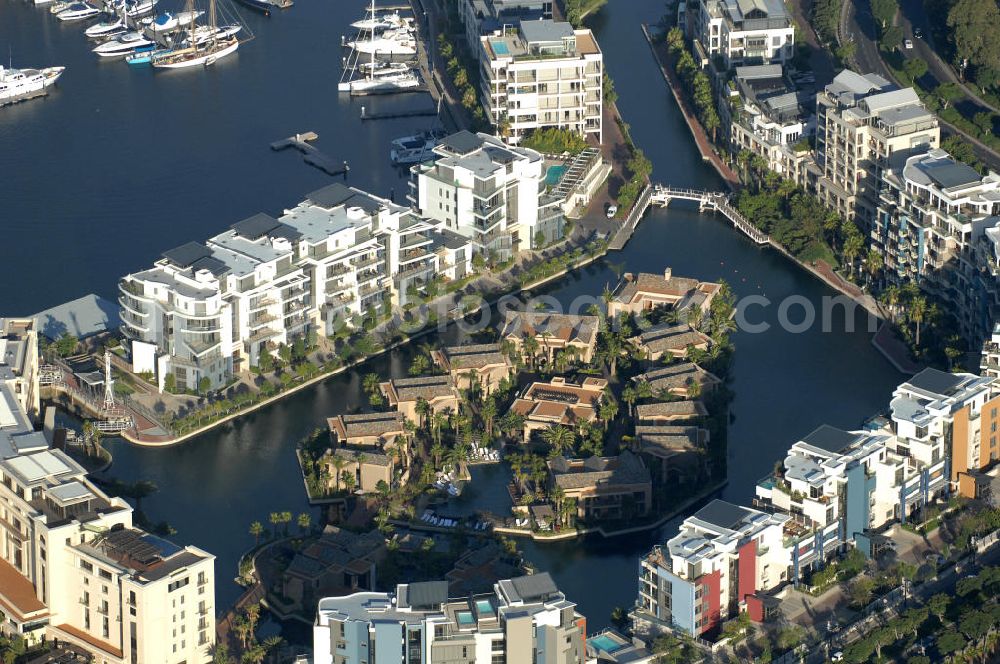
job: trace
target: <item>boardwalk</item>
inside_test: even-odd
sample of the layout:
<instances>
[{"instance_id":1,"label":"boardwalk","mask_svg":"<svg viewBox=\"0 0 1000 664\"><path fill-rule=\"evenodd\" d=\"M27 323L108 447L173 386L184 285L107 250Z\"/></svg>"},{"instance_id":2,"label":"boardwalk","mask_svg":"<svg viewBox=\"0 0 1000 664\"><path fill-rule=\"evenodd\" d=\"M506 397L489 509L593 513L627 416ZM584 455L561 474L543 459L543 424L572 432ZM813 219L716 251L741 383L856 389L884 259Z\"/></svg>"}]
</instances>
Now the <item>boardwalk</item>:
<instances>
[{"instance_id":1,"label":"boardwalk","mask_svg":"<svg viewBox=\"0 0 1000 664\"><path fill-rule=\"evenodd\" d=\"M749 222L737 209L730 205L728 197L725 193L688 189L671 188L660 185L656 185L653 189L650 200L651 204L666 207L673 200L686 200L699 203L699 211L709 210L718 212L728 219L733 226L759 245L770 244L769 236Z\"/></svg>"}]
</instances>

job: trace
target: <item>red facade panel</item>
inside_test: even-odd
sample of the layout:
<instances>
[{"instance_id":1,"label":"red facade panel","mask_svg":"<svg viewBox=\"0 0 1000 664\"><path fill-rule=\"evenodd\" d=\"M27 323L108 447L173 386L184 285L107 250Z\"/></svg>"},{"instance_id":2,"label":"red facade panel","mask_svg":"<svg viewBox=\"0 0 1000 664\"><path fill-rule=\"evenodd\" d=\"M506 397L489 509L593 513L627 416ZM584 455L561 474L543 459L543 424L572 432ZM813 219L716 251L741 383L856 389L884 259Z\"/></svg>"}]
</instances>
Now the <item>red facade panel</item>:
<instances>
[{"instance_id":1,"label":"red facade panel","mask_svg":"<svg viewBox=\"0 0 1000 664\"><path fill-rule=\"evenodd\" d=\"M753 595L756 591L756 567L757 545L756 541L751 540L738 549L738 565L737 600L742 603L748 595Z\"/></svg>"},{"instance_id":2,"label":"red facade panel","mask_svg":"<svg viewBox=\"0 0 1000 664\"><path fill-rule=\"evenodd\" d=\"M702 601L705 607L703 614L705 621L698 634L711 631L719 626L721 621L720 608L721 610L721 576L720 571L716 570L699 578L698 582L703 588L703 596Z\"/></svg>"}]
</instances>

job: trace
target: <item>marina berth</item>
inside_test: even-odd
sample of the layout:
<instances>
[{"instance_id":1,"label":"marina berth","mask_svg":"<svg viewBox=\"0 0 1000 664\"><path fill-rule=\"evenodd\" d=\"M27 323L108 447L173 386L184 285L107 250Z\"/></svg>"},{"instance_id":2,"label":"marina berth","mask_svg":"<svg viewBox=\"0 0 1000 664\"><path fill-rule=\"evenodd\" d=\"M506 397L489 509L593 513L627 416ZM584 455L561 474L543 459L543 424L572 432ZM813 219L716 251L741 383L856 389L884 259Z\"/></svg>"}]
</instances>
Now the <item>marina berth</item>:
<instances>
[{"instance_id":1,"label":"marina berth","mask_svg":"<svg viewBox=\"0 0 1000 664\"><path fill-rule=\"evenodd\" d=\"M108 58L123 57L130 54L140 48L154 45L155 42L147 38L138 32L132 31L121 35L115 39L101 44L94 48L92 51L101 57Z\"/></svg>"},{"instance_id":2,"label":"marina berth","mask_svg":"<svg viewBox=\"0 0 1000 664\"><path fill-rule=\"evenodd\" d=\"M83 20L93 17L101 13L96 7L84 2L79 2L72 5L57 15L60 21L67 22Z\"/></svg>"},{"instance_id":3,"label":"marina berth","mask_svg":"<svg viewBox=\"0 0 1000 664\"><path fill-rule=\"evenodd\" d=\"M64 71L66 67L52 67L41 69L17 69L0 67L0 105L4 105L46 94L45 90L56 82Z\"/></svg>"}]
</instances>

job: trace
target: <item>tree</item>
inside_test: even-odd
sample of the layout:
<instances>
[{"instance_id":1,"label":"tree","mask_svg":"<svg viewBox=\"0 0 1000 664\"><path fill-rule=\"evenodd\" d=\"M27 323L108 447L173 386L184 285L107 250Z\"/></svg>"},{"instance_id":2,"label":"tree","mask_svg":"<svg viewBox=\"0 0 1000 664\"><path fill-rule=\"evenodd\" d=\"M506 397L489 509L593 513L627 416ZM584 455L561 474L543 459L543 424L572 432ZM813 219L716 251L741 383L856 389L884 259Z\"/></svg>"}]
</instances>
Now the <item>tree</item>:
<instances>
[{"instance_id":1,"label":"tree","mask_svg":"<svg viewBox=\"0 0 1000 664\"><path fill-rule=\"evenodd\" d=\"M202 376L198 383L198 389L200 394L204 394L208 393L211 387L211 379L207 376Z\"/></svg>"},{"instance_id":2,"label":"tree","mask_svg":"<svg viewBox=\"0 0 1000 664\"><path fill-rule=\"evenodd\" d=\"M307 513L300 513L297 517L297 524L300 530L303 535L307 533L310 528L311 524L311 515Z\"/></svg>"},{"instance_id":3,"label":"tree","mask_svg":"<svg viewBox=\"0 0 1000 664\"><path fill-rule=\"evenodd\" d=\"M952 5L947 16L947 24L950 29L955 49L955 56L958 62L967 58L974 67L987 66L995 68L1000 67L1000 41L995 38L996 25L1000 25L1000 11L995 0L959 0Z\"/></svg>"},{"instance_id":4,"label":"tree","mask_svg":"<svg viewBox=\"0 0 1000 664\"><path fill-rule=\"evenodd\" d=\"M963 635L953 629L949 629L940 634L937 641L937 647L940 652L944 654L956 653L964 649L967 645L967 641Z\"/></svg>"},{"instance_id":5,"label":"tree","mask_svg":"<svg viewBox=\"0 0 1000 664\"><path fill-rule=\"evenodd\" d=\"M60 357L66 357L75 353L79 343L78 338L68 333L64 332L51 346Z\"/></svg>"},{"instance_id":6,"label":"tree","mask_svg":"<svg viewBox=\"0 0 1000 664\"><path fill-rule=\"evenodd\" d=\"M542 438L549 444L551 456L564 456L565 452L572 449L575 439L575 434L569 428L559 425L554 425L542 431Z\"/></svg>"},{"instance_id":7,"label":"tree","mask_svg":"<svg viewBox=\"0 0 1000 664\"><path fill-rule=\"evenodd\" d=\"M881 254L874 248L870 248L865 259L865 266L869 276L869 283L874 284L883 267L883 260Z\"/></svg>"},{"instance_id":8,"label":"tree","mask_svg":"<svg viewBox=\"0 0 1000 664\"><path fill-rule=\"evenodd\" d=\"M911 58L906 60L903 66L906 73L911 79L916 80L924 76L928 70L928 66L925 60L918 58Z\"/></svg>"},{"instance_id":9,"label":"tree","mask_svg":"<svg viewBox=\"0 0 1000 664\"><path fill-rule=\"evenodd\" d=\"M269 522L272 527L272 533L274 537L277 537L278 532L277 527L281 524L282 520L282 514L279 512L271 512L269 515Z\"/></svg>"},{"instance_id":10,"label":"tree","mask_svg":"<svg viewBox=\"0 0 1000 664\"><path fill-rule=\"evenodd\" d=\"M275 366L275 361L269 349L266 345L263 345L260 350L258 356L258 361L257 366L261 372L268 373L274 370Z\"/></svg>"},{"instance_id":11,"label":"tree","mask_svg":"<svg viewBox=\"0 0 1000 664\"><path fill-rule=\"evenodd\" d=\"M941 619L948 609L951 603L951 599L947 594L941 593L937 593L927 600L927 608L929 609L930 613Z\"/></svg>"},{"instance_id":12,"label":"tree","mask_svg":"<svg viewBox=\"0 0 1000 664\"><path fill-rule=\"evenodd\" d=\"M263 533L264 529L262 523L259 521L255 521L250 524L249 533L255 538L255 547L259 545L259 541L260 537Z\"/></svg>"},{"instance_id":13,"label":"tree","mask_svg":"<svg viewBox=\"0 0 1000 664\"><path fill-rule=\"evenodd\" d=\"M176 376L171 372L164 377L164 385L163 390L169 393L173 393L176 389Z\"/></svg>"},{"instance_id":14,"label":"tree","mask_svg":"<svg viewBox=\"0 0 1000 664\"><path fill-rule=\"evenodd\" d=\"M922 296L916 296L911 300L908 313L909 318L915 324L915 345L920 347L920 339L921 325L928 311L928 304L926 298Z\"/></svg>"}]
</instances>

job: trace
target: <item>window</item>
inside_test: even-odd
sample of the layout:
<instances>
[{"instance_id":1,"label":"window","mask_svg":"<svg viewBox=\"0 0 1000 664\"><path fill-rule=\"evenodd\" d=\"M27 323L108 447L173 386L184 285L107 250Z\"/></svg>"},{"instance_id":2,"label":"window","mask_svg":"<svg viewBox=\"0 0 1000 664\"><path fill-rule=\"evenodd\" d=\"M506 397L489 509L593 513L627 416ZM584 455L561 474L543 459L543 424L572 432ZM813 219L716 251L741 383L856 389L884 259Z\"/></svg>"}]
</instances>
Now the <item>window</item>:
<instances>
[{"instance_id":1,"label":"window","mask_svg":"<svg viewBox=\"0 0 1000 664\"><path fill-rule=\"evenodd\" d=\"M80 559L80 568L85 570L90 573L93 573L93 568L92 564L85 560Z\"/></svg>"}]
</instances>

